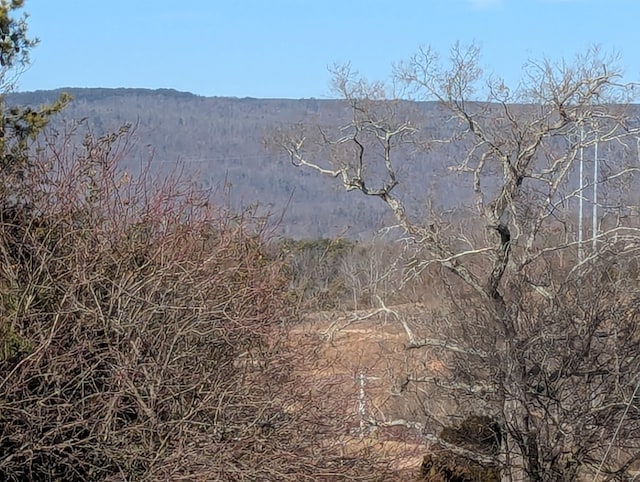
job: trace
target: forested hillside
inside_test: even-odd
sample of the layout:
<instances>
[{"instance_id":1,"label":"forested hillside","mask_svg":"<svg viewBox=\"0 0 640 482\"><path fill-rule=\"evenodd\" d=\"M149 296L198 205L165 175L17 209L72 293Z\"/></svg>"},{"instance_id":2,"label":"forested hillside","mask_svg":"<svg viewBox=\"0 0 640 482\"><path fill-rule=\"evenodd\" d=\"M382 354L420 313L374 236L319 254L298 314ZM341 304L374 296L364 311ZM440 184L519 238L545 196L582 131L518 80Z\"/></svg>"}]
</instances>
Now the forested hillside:
<instances>
[{"instance_id":1,"label":"forested hillside","mask_svg":"<svg viewBox=\"0 0 640 482\"><path fill-rule=\"evenodd\" d=\"M126 168L134 171L151 158L153 170L167 173L181 168L189 175L194 175L203 185L217 189L222 197L225 186L230 188L231 199L235 207L258 203L280 221L279 232L284 235L299 238L343 235L356 239L366 238L384 225L385 209L378 200L343 192L335 182L306 170L293 168L286 157L271 146L269 140L276 129L297 124L330 128L348 121L349 110L345 103L337 100L301 99L303 100L204 97L168 89L71 89L17 93L8 96L9 104L38 105L52 101L62 92L69 92L75 100L54 120L54 129L74 120L86 119L86 126L98 135L118 129L124 122L135 125L136 144L128 156ZM409 146L402 151L404 158L399 170L401 195L415 199L416 213L428 203L439 210L455 210L472 205L471 176L452 171L448 168L463 159L467 147L461 142L432 142L450 138L453 126L435 102L402 102L393 105L397 116L413 120L423 133L424 144ZM613 162L637 163L637 145L600 145L600 158L605 161L601 167L604 176ZM591 172L592 154L586 152L586 172ZM637 200L628 197L626 204L638 205ZM625 196L633 196L632 192L625 190Z\"/></svg>"},{"instance_id":2,"label":"forested hillside","mask_svg":"<svg viewBox=\"0 0 640 482\"><path fill-rule=\"evenodd\" d=\"M17 93L8 96L9 104L38 105L54 100L63 91L71 94L74 100L54 121L53 126L59 129L64 122L86 118L88 127L97 135L115 130L125 123L134 123L137 143L129 155L128 168L135 170L151 156L153 169L170 172L179 165L206 185L222 190L226 182L230 184L232 200L236 207L258 202L278 219L284 211L280 233L295 237L310 237L344 235L357 239L367 236L382 226L385 210L376 199L366 199L341 191L335 183L306 171L293 168L282 154L270 148L268 140L275 128L300 123L308 125L334 126L349 115L348 109L342 101L307 99L300 100L237 98L207 98L172 90L118 89L73 89ZM463 178L450 174L447 169L452 156L462 155L462 147L450 145L437 147L426 146L407 150L405 164L399 175L406 179L403 195L414 196L424 202L429 196L438 206L459 207L470 201L460 196ZM396 106L401 115L418 119L431 138L445 137L448 133L446 119L435 103L403 103ZM355 208L345 210L345 202Z\"/></svg>"}]
</instances>

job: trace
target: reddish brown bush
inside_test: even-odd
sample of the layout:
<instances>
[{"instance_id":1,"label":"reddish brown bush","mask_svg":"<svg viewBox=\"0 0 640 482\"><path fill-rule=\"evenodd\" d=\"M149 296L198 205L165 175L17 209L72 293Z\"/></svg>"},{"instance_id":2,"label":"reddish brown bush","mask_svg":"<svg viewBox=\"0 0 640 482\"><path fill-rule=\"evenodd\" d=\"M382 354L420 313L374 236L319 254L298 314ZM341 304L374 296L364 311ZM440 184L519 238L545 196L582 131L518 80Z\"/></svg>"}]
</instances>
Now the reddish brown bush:
<instances>
[{"instance_id":1,"label":"reddish brown bush","mask_svg":"<svg viewBox=\"0 0 640 482\"><path fill-rule=\"evenodd\" d=\"M322 478L375 477L363 460L345 460L328 441L340 423L300 395L307 392L292 375L292 365L302 363L302 352L285 345L284 327L295 313L287 298L288 279L281 259L266 249L265 234L249 213L239 215L209 206L209 195L176 176L160 183L145 171L133 176L117 169L126 155L131 136L126 130L97 139L88 134L81 148L73 148L74 131L46 142L15 194L3 196L0 220L0 479L9 480L316 480Z\"/></svg>"}]
</instances>

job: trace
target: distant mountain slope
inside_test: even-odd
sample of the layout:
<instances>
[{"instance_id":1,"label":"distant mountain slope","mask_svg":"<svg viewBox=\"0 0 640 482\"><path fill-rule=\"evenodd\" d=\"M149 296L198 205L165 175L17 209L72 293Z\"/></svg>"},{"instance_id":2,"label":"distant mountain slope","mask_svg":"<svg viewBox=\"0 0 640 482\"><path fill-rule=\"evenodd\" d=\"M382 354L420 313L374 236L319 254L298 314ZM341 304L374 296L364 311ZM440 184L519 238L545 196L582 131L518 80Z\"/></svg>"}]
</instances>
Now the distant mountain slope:
<instances>
[{"instance_id":1,"label":"distant mountain slope","mask_svg":"<svg viewBox=\"0 0 640 482\"><path fill-rule=\"evenodd\" d=\"M386 210L379 200L365 198L355 193L344 193L334 181L290 165L285 157L265 147L264 139L277 126L306 121L322 124L331 124L346 115L343 103L333 100L305 100L209 98L172 90L67 88L58 90L15 93L8 96L8 103L36 105L52 101L62 92L69 92L75 100L56 121L86 118L96 134L115 130L127 121L136 124L137 146L129 162L134 167L153 150L153 164L158 170L169 171L180 161L188 172L195 173L205 185L220 186L225 182L231 183L234 203L239 206L258 202L278 215L286 208L281 230L283 234L298 237L332 236L342 234L357 238L381 227Z\"/></svg>"},{"instance_id":2,"label":"distant mountain slope","mask_svg":"<svg viewBox=\"0 0 640 482\"><path fill-rule=\"evenodd\" d=\"M115 130L127 121L136 124L137 146L128 162L135 167L153 151L153 166L160 171L169 171L179 162L206 185L221 186L225 181L231 183L233 200L237 206L259 202L277 215L287 208L280 231L287 236L303 237L332 236L342 233L355 238L365 236L380 228L387 213L379 199L368 199L355 192L346 193L339 189L338 181L325 178L309 171L292 167L284 156L266 148L264 140L276 127L300 122L323 125L335 125L346 120L348 113L342 101L306 99L300 100L203 97L173 90L69 88L52 91L41 91L9 94L8 103L35 105L52 101L63 91L71 94L75 100L56 121L85 118L96 134ZM431 198L436 206L454 207L470 203L468 179L450 174L446 168L463 155L463 146L450 145L438 151L408 153L400 173L399 193L415 198L418 205L423 207L427 198ZM405 103L398 107L436 136L446 134L446 118L435 103Z\"/></svg>"}]
</instances>

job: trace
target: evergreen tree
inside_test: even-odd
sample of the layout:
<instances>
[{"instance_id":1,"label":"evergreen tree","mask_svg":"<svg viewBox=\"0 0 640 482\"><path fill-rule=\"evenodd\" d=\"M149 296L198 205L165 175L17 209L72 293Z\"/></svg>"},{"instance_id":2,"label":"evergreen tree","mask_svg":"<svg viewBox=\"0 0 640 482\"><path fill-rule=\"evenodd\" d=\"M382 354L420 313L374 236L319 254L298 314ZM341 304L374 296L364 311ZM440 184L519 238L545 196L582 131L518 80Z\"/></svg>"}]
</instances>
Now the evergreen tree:
<instances>
[{"instance_id":1,"label":"evergreen tree","mask_svg":"<svg viewBox=\"0 0 640 482\"><path fill-rule=\"evenodd\" d=\"M52 115L62 110L70 100L70 96L64 94L54 103L37 108L6 105L4 95L14 89L20 74L29 63L29 53L38 43L38 39L29 37L27 31L27 21L28 15L20 12L24 4L24 0L0 0L0 203L3 208L24 202L21 183L25 180L27 172L32 165L32 143L45 127Z\"/></svg>"}]
</instances>

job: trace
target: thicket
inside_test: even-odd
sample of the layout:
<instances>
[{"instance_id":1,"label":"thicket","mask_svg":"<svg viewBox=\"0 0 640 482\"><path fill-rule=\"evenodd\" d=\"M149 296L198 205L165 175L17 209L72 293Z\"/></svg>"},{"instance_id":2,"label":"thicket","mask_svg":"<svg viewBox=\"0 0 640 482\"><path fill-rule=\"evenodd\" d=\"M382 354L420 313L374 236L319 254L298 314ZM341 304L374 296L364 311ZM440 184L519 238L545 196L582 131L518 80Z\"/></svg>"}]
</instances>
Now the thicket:
<instances>
[{"instance_id":1,"label":"thicket","mask_svg":"<svg viewBox=\"0 0 640 482\"><path fill-rule=\"evenodd\" d=\"M290 274L281 251L271 249L264 223L248 210L239 214L215 205L209 193L176 173L167 177L153 176L146 161L136 173L122 170L136 137L129 126L97 137L81 123L65 125L64 129L44 131L49 119L70 101L64 96L57 102L39 109L1 106L0 179L0 479L7 480L375 480L385 468L356 450L346 457L335 442L349 427L334 415L333 407L314 395L327 387L305 384L300 367L311 363L313 354L301 339L296 346L288 338L286 328L299 312L289 293ZM15 69L26 65L33 42L26 37L26 19L14 19L22 1L0 3L0 30L6 41L0 44L4 80Z\"/></svg>"},{"instance_id":2,"label":"thicket","mask_svg":"<svg viewBox=\"0 0 640 482\"><path fill-rule=\"evenodd\" d=\"M330 441L347 430L331 410L319 406L294 369L312 356L288 342L286 328L297 315L297 306L291 303L289 271L282 255L270 248L261 223L248 212L237 214L210 206L209 195L177 177L161 180L143 170L137 177L117 169L133 138L126 127L119 132L96 138L88 133L81 145L74 145L77 130L61 133L36 145L12 183L4 182L0 221L0 477L4 480L194 480L317 480L323 476L375 478L375 461L354 456L346 459Z\"/></svg>"},{"instance_id":3,"label":"thicket","mask_svg":"<svg viewBox=\"0 0 640 482\"><path fill-rule=\"evenodd\" d=\"M0 299L2 332L0 420L0 473L3 479L101 479L110 475L133 479L187 475L196 460L206 460L205 455L227 439L240 438L254 424L265 423L276 413L269 377L283 375L273 368L256 370L238 366L239 355L254 356L259 363L268 363L264 337L274 325L291 317L292 311L284 302L285 279L280 261L265 256L259 234L249 233L244 219L203 207L205 195L175 181L154 188L150 178L134 180L116 170L127 140L125 131L96 139L86 136L83 146L77 149L51 139L23 173L19 192L6 185L0 220L2 281Z\"/></svg>"},{"instance_id":4,"label":"thicket","mask_svg":"<svg viewBox=\"0 0 640 482\"><path fill-rule=\"evenodd\" d=\"M291 275L291 291L293 296L308 309L333 309L343 306L351 300L348 280L345 271L346 264L362 256L364 252L363 248L359 249L356 244L346 239L337 239L321 238L309 240L284 239L281 243L282 250L287 253Z\"/></svg>"},{"instance_id":5,"label":"thicket","mask_svg":"<svg viewBox=\"0 0 640 482\"><path fill-rule=\"evenodd\" d=\"M388 237L380 235L370 240L356 242L343 238L323 238L298 240L287 238L279 241L278 245L285 255L291 277L290 289L292 297L307 312L344 309L356 310L379 307L381 298L392 304L412 302L422 299L431 288L430 284L423 279L405 280L402 268L410 262L404 247Z\"/></svg>"}]
</instances>

